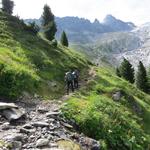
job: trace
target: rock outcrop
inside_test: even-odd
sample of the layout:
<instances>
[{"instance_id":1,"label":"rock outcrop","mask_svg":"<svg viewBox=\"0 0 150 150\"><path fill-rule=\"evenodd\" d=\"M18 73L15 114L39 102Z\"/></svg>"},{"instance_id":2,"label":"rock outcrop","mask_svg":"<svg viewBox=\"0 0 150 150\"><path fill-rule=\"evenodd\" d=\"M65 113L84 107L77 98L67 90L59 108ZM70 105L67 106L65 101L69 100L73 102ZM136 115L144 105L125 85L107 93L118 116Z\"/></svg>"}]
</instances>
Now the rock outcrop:
<instances>
[{"instance_id":1,"label":"rock outcrop","mask_svg":"<svg viewBox=\"0 0 150 150\"><path fill-rule=\"evenodd\" d=\"M74 127L67 122L64 118L62 118L61 112L56 102L50 102L46 104L45 104L41 102L36 105L37 106L30 108L29 108L28 104L27 106L23 105L23 106L26 110L26 117L24 118L20 118L9 123L10 120L11 119L2 113L1 112L0 121L0 143L4 143L0 145L0 149L4 149L6 150L10 149L17 150L38 150L42 149L49 150L61 150L65 149L70 150L99 150L100 148L99 142L93 139L89 138L82 134L80 134L76 131L75 131ZM17 109L17 111L18 111L22 110L20 106L19 107L14 104L6 104L5 106L9 106L9 110L8 108L1 105L4 108L0 110L4 112L7 112L11 116L8 112L11 110Z\"/></svg>"}]
</instances>

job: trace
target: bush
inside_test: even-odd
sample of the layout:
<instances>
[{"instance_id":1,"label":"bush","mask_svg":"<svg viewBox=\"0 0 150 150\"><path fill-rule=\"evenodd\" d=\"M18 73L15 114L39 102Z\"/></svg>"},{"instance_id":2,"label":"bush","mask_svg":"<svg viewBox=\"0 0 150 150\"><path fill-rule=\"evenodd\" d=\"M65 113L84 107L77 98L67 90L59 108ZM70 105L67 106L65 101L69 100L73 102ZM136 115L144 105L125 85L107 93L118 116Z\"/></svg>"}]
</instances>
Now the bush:
<instances>
[{"instance_id":1,"label":"bush","mask_svg":"<svg viewBox=\"0 0 150 150\"><path fill-rule=\"evenodd\" d=\"M23 91L29 91L33 89L37 86L37 81L36 81L29 75L25 72L22 72L24 71L18 73L14 70L8 70L3 66L5 65L0 65L0 98L12 99L16 99L17 98L21 95Z\"/></svg>"}]
</instances>

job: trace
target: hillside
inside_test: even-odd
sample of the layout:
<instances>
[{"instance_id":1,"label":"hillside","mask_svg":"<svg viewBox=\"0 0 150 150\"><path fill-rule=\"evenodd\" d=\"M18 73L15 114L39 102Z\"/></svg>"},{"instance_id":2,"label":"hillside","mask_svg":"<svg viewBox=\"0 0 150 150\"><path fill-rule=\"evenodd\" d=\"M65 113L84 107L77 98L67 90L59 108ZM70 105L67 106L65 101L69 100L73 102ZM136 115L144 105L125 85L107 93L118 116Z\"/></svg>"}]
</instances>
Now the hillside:
<instances>
[{"instance_id":1,"label":"hillside","mask_svg":"<svg viewBox=\"0 0 150 150\"><path fill-rule=\"evenodd\" d=\"M115 56L113 56L117 58L117 61L119 61L124 57L128 58L129 61L134 65L135 65L140 61L142 61L147 68L150 66L150 23L145 23L134 30L133 29L132 34L135 34L138 38L139 36L139 38L141 42L140 46L136 48L131 51L127 51L122 53Z\"/></svg>"},{"instance_id":2,"label":"hillside","mask_svg":"<svg viewBox=\"0 0 150 150\"><path fill-rule=\"evenodd\" d=\"M150 96L140 91L133 85L116 76L111 68L107 68L100 67L102 68L94 68L91 72L92 78L88 80L87 86L82 88L80 92L78 92L63 106L62 110L64 115L72 124L76 126L76 128L80 131L93 138L100 141L101 149L104 150L149 150L150 146L150 130L149 126L150 122Z\"/></svg>"},{"instance_id":3,"label":"hillside","mask_svg":"<svg viewBox=\"0 0 150 150\"><path fill-rule=\"evenodd\" d=\"M39 36L34 35L31 31L28 31L26 25L16 17L9 16L0 12L0 99L7 98L16 98L23 93L25 94L30 93L42 96L46 98L55 98L63 95L65 91L64 86L64 76L65 72L69 70L69 69L78 68L82 71L87 68L88 62L80 55L74 51L62 46L55 47L49 42Z\"/></svg>"}]
</instances>

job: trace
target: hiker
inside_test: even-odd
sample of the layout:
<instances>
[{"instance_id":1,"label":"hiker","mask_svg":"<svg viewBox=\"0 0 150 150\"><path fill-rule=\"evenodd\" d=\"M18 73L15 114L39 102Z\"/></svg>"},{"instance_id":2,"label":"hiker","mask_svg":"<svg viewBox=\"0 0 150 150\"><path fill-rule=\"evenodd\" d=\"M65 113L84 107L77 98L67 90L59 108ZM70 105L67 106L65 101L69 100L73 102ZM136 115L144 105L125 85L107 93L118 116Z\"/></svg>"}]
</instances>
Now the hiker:
<instances>
[{"instance_id":1,"label":"hiker","mask_svg":"<svg viewBox=\"0 0 150 150\"><path fill-rule=\"evenodd\" d=\"M65 74L65 78L67 89L67 94L69 94L70 86L73 93L74 92L74 88L73 84L74 78L71 71L70 71Z\"/></svg>"},{"instance_id":2,"label":"hiker","mask_svg":"<svg viewBox=\"0 0 150 150\"><path fill-rule=\"evenodd\" d=\"M77 89L78 89L79 85L79 72L76 68L76 70L72 72L72 74L74 78L74 88Z\"/></svg>"}]
</instances>

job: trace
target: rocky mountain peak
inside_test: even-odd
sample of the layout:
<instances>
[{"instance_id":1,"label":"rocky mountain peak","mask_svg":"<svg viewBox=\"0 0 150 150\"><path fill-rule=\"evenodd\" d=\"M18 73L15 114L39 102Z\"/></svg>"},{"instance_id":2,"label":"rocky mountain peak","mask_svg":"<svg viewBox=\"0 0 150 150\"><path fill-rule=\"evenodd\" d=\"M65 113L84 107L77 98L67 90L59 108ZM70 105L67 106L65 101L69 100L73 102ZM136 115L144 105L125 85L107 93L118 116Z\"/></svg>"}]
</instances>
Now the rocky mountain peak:
<instances>
[{"instance_id":1,"label":"rocky mountain peak","mask_svg":"<svg viewBox=\"0 0 150 150\"><path fill-rule=\"evenodd\" d=\"M112 22L117 21L117 19L113 16L110 14L108 15L104 18L103 23Z\"/></svg>"},{"instance_id":2,"label":"rocky mountain peak","mask_svg":"<svg viewBox=\"0 0 150 150\"><path fill-rule=\"evenodd\" d=\"M93 23L94 24L100 25L100 23L98 19L95 19Z\"/></svg>"}]
</instances>

